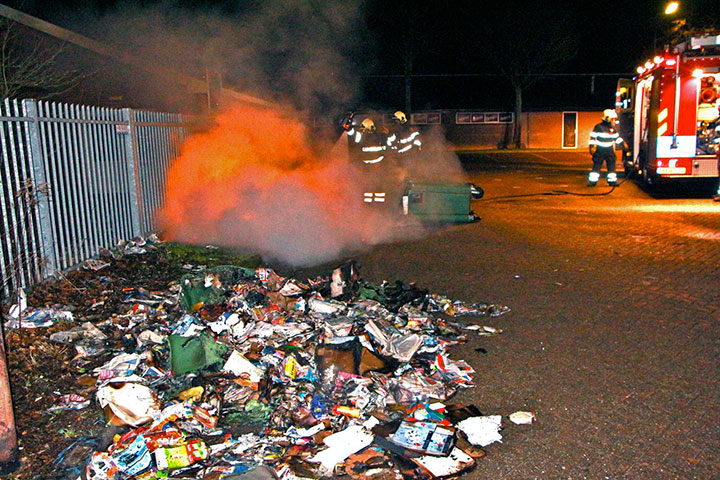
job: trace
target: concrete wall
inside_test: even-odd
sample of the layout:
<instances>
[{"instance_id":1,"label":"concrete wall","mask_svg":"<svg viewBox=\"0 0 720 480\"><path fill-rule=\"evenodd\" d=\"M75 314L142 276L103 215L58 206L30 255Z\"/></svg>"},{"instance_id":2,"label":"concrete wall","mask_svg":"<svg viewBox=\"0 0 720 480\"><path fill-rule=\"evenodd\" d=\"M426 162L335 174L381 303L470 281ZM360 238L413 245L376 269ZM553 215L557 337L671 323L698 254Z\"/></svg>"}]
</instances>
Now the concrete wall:
<instances>
[{"instance_id":1,"label":"concrete wall","mask_svg":"<svg viewBox=\"0 0 720 480\"><path fill-rule=\"evenodd\" d=\"M593 128L601 119L601 111L547 111L545 112L532 112L522 113L520 121L522 130L521 141L523 148L561 149L587 151L589 135ZM428 118L432 115L436 121L439 113L440 124L429 125L413 123L422 131L439 128L444 132L444 136L448 142L458 148L504 148L512 142L514 123L457 123L458 114L468 113L481 115L489 113L481 110L435 110L426 112L414 112L413 118ZM577 118L576 145L571 147L563 146L563 113L575 113ZM374 119L377 125L383 125L390 121L393 112L374 112L370 113L356 112L356 120L368 116ZM328 131L328 137L340 135L336 123L329 121L322 124L315 123L315 128L319 131ZM502 115L506 118L512 118L511 113L494 111L490 113Z\"/></svg>"},{"instance_id":2,"label":"concrete wall","mask_svg":"<svg viewBox=\"0 0 720 480\"><path fill-rule=\"evenodd\" d=\"M587 150L590 133L595 125L600 121L601 112L576 112L577 124L577 139L575 147L563 147L563 112L533 112L523 114L523 142L527 148L558 148Z\"/></svg>"},{"instance_id":3,"label":"concrete wall","mask_svg":"<svg viewBox=\"0 0 720 480\"><path fill-rule=\"evenodd\" d=\"M443 114L443 125L448 141L457 147L490 148L498 148L511 143L513 124L455 124L455 111L450 114ZM563 149L563 112L531 112L522 114L520 121L522 130L521 140L523 148L536 148ZM600 121L601 112L575 112L577 116L577 137L576 146L565 148L571 150L587 150L588 146L589 135L595 124Z\"/></svg>"}]
</instances>

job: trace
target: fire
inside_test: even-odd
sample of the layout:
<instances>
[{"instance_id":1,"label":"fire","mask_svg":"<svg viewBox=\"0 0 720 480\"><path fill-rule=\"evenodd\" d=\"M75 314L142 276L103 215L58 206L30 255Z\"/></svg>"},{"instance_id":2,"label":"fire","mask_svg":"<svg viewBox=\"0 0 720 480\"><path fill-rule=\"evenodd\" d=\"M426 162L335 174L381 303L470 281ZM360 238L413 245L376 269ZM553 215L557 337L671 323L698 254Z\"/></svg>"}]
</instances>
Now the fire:
<instances>
[{"instance_id":1,"label":"fire","mask_svg":"<svg viewBox=\"0 0 720 480\"><path fill-rule=\"evenodd\" d=\"M294 265L309 265L337 258L346 250L361 247L365 239L372 244L392 239L398 230L394 218L386 212L371 211L362 204L362 186L369 174L378 175L379 170L365 173L349 162L346 149L334 149L345 154L315 153L308 140L311 133L295 114L264 108L236 104L217 116L214 126L206 131L192 135L183 144L180 155L169 168L166 187L166 201L159 218L167 239L198 244L207 243L245 248L261 254L267 259L278 260Z\"/></svg>"}]
</instances>

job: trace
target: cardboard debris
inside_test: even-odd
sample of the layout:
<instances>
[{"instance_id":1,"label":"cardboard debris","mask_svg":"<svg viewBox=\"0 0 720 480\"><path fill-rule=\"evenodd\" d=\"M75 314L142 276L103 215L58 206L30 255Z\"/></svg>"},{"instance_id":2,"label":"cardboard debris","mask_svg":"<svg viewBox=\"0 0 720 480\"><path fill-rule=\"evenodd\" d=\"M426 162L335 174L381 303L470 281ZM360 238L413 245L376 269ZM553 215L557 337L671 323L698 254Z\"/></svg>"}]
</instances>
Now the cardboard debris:
<instances>
[{"instance_id":1,"label":"cardboard debris","mask_svg":"<svg viewBox=\"0 0 720 480\"><path fill-rule=\"evenodd\" d=\"M502 437L499 431L501 427L501 415L492 415L490 416L470 417L457 424L457 429L464 433L471 444L483 447L495 442L502 442Z\"/></svg>"},{"instance_id":2,"label":"cardboard debris","mask_svg":"<svg viewBox=\"0 0 720 480\"><path fill-rule=\"evenodd\" d=\"M454 433L431 422L417 421L412 422L404 421L390 439L396 444L412 450L430 455L445 456L449 453L454 443Z\"/></svg>"},{"instance_id":3,"label":"cardboard debris","mask_svg":"<svg viewBox=\"0 0 720 480\"><path fill-rule=\"evenodd\" d=\"M429 455L413 459L413 461L419 465L434 477L441 478L457 474L474 466L476 461L469 455L458 448L454 448L447 456L438 457Z\"/></svg>"},{"instance_id":4,"label":"cardboard debris","mask_svg":"<svg viewBox=\"0 0 720 480\"><path fill-rule=\"evenodd\" d=\"M127 379L114 379L98 389L97 399L101 407L105 410L109 425L120 426L126 425L133 426L139 426L152 420L154 416L158 414L159 406L153 391L145 385L136 382L141 379L134 377L127 377Z\"/></svg>"},{"instance_id":5,"label":"cardboard debris","mask_svg":"<svg viewBox=\"0 0 720 480\"><path fill-rule=\"evenodd\" d=\"M360 426L351 426L344 430L326 437L323 442L328 448L318 453L310 460L321 464L327 472L333 472L336 464L341 463L351 455L363 449L371 444L374 437L368 433Z\"/></svg>"},{"instance_id":6,"label":"cardboard debris","mask_svg":"<svg viewBox=\"0 0 720 480\"><path fill-rule=\"evenodd\" d=\"M445 404L459 390L473 387L474 370L467 362L453 357L449 347L468 341L466 324L453 319L465 316L498 316L509 309L488 303L466 304L401 282L373 284L360 280L354 261L334 269L330 275L302 281L283 277L270 268L220 267L201 269L188 264L187 273L168 291L150 291L141 286L122 289L123 311L52 334L53 342L74 346L79 354L75 359L88 374L77 384L94 391L108 425L122 428L107 449L88 456L85 480L150 480L168 475L206 480L250 478L316 478L340 474L382 480L452 476L472 467L485 454L478 447L500 440L500 416L484 417L474 405ZM14 310L24 323L35 312L40 312L38 325L49 325L59 318L72 319L61 310L34 309L21 302ZM105 255L108 260L149 251L155 242L138 241L125 243L119 252ZM87 403L83 396L65 394L54 409L83 408ZM89 262L86 273L113 270L100 262ZM102 305L103 299L93 300L92 305Z\"/></svg>"}]
</instances>

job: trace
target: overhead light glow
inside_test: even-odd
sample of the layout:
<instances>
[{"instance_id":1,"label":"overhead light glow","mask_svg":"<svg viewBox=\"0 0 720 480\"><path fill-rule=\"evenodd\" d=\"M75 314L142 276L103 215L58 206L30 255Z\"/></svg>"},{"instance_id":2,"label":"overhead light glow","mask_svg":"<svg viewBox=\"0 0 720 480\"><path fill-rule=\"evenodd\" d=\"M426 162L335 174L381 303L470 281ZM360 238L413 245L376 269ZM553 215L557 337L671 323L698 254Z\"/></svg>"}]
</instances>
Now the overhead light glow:
<instances>
[{"instance_id":1,"label":"overhead light glow","mask_svg":"<svg viewBox=\"0 0 720 480\"><path fill-rule=\"evenodd\" d=\"M679 7L679 2L673 1L674 2L669 2L666 7L665 12L666 15L670 15L678 11Z\"/></svg>"}]
</instances>

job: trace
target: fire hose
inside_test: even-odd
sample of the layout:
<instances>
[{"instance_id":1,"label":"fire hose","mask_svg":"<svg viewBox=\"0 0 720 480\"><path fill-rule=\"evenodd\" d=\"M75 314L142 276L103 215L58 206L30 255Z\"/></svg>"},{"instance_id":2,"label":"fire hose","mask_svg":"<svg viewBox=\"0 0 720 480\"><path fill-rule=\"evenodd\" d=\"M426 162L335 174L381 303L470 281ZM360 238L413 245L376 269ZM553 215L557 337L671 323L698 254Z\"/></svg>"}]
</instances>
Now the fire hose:
<instances>
[{"instance_id":1,"label":"fire hose","mask_svg":"<svg viewBox=\"0 0 720 480\"><path fill-rule=\"evenodd\" d=\"M619 186L626 181L625 177L610 188L608 191L600 193L586 193L574 192L563 190L554 190L547 192L530 193L526 194L507 195L487 198L485 198L486 201L490 201L503 199L528 197L539 196L553 196L568 195L589 197L606 196L612 193Z\"/></svg>"}]
</instances>

